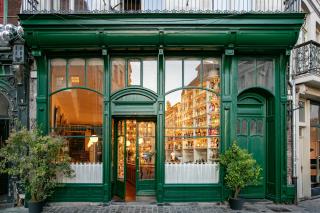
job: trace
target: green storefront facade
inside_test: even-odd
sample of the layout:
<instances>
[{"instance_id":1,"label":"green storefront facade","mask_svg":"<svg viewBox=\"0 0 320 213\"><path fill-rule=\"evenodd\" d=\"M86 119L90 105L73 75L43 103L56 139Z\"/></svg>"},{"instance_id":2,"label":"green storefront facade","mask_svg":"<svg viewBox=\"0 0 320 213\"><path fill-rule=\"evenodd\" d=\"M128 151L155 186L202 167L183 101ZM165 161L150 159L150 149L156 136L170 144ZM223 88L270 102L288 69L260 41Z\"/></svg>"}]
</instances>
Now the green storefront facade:
<instances>
[{"instance_id":1,"label":"green storefront facade","mask_svg":"<svg viewBox=\"0 0 320 213\"><path fill-rule=\"evenodd\" d=\"M107 202L117 196L126 200L126 181L130 180L135 187L134 196L155 196L158 202L185 201L221 201L226 199L229 193L223 182L223 169L218 166L218 153L223 153L234 140L251 152L263 169L262 180L259 185L246 188L242 193L246 198L264 198L279 202L293 202L295 189L287 181L287 71L291 49L296 42L304 17L302 13L256 13L234 14L178 13L121 13L113 14L19 14L25 33L25 38L37 65L38 90L37 95L37 124L47 133L53 132L64 135L70 142L70 148L75 162L88 162L92 165L99 165L101 169L100 180L67 181L64 187L58 188L52 200L59 201L76 201ZM191 176L192 172L202 174L198 176ZM132 158L132 169L128 162Z\"/></svg>"}]
</instances>

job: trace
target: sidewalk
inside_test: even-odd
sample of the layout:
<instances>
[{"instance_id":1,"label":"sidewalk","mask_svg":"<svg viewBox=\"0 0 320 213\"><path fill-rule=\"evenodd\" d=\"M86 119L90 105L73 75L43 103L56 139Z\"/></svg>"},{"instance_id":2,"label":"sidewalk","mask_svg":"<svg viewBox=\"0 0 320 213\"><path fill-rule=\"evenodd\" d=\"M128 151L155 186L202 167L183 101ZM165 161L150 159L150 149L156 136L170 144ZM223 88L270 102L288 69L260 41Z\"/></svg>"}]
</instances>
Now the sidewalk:
<instances>
[{"instance_id":1,"label":"sidewalk","mask_svg":"<svg viewBox=\"0 0 320 213\"><path fill-rule=\"evenodd\" d=\"M279 205L268 201L264 202L246 202L242 211L233 211L228 207L227 202L223 203L166 203L162 204L138 203L134 203L112 202L108 204L86 203L51 203L43 209L45 213L223 213L228 212L251 213L263 213L286 212L291 212L300 213L298 212L315 213L320 212L320 198L317 199L304 201L297 206L295 205ZM17 213L27 213L29 209L21 208L10 208L8 209L0 209L0 212Z\"/></svg>"}]
</instances>

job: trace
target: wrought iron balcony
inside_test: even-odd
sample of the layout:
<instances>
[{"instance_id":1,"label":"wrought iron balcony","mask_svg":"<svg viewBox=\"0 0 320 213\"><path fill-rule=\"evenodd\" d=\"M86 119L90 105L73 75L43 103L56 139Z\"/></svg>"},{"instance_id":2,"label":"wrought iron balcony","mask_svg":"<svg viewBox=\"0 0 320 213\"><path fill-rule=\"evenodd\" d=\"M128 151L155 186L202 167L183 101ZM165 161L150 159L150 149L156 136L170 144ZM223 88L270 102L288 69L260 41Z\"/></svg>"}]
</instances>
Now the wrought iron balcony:
<instances>
[{"instance_id":1,"label":"wrought iron balcony","mask_svg":"<svg viewBox=\"0 0 320 213\"><path fill-rule=\"evenodd\" d=\"M93 13L160 13L230 13L294 13L300 12L301 0L22 0L22 13L25 14L51 13L64 14L78 14L82 13L86 14Z\"/></svg>"},{"instance_id":2,"label":"wrought iron balcony","mask_svg":"<svg viewBox=\"0 0 320 213\"><path fill-rule=\"evenodd\" d=\"M308 41L308 42L298 45L293 49L293 70L296 76L298 77L304 75L315 75L319 77L320 77L320 44L314 41Z\"/></svg>"}]
</instances>

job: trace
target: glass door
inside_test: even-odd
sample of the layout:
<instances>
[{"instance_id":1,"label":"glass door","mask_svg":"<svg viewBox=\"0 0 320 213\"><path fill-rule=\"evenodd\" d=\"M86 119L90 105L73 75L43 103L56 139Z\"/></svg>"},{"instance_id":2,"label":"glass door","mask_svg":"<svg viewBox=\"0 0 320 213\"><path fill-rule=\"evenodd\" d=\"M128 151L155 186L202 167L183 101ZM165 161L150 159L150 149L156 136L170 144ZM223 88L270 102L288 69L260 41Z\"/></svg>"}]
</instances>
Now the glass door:
<instances>
[{"instance_id":1,"label":"glass door","mask_svg":"<svg viewBox=\"0 0 320 213\"><path fill-rule=\"evenodd\" d=\"M156 146L155 139L155 130L156 126L154 121L139 121L138 124L137 147L137 176L136 187L137 195L142 194L140 195L154 194L155 190L155 161L156 157L155 144Z\"/></svg>"},{"instance_id":2,"label":"glass door","mask_svg":"<svg viewBox=\"0 0 320 213\"><path fill-rule=\"evenodd\" d=\"M126 135L125 121L121 120L116 123L117 128L115 130L116 134L115 141L116 139L115 148L116 153L115 157L116 167L115 165L116 170L115 175L116 173L116 178L115 194L121 198L121 199L125 199L126 189L126 166L125 162L126 150L125 138L126 139L125 135Z\"/></svg>"},{"instance_id":3,"label":"glass door","mask_svg":"<svg viewBox=\"0 0 320 213\"><path fill-rule=\"evenodd\" d=\"M155 132L156 126L154 121L143 119L129 119L127 120L118 120L115 124L114 135L116 136L114 139L114 161L116 164L114 165L115 193L118 197L126 201L133 201L136 199L136 195L155 195L155 161L156 157L155 146Z\"/></svg>"}]
</instances>

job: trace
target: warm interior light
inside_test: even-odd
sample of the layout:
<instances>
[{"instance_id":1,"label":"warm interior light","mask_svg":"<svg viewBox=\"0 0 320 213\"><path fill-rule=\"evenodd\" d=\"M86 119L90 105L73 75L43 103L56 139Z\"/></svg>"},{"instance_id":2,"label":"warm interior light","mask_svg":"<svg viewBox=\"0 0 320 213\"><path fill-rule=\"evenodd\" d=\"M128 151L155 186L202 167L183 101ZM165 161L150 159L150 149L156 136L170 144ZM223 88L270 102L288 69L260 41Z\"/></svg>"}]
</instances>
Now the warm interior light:
<instances>
[{"instance_id":1,"label":"warm interior light","mask_svg":"<svg viewBox=\"0 0 320 213\"><path fill-rule=\"evenodd\" d=\"M98 142L99 139L97 135L94 135L90 136L90 138L88 144L88 148L90 148L93 144Z\"/></svg>"},{"instance_id":2,"label":"warm interior light","mask_svg":"<svg viewBox=\"0 0 320 213\"><path fill-rule=\"evenodd\" d=\"M127 141L126 144L126 146L130 146L131 142L129 141Z\"/></svg>"},{"instance_id":3,"label":"warm interior light","mask_svg":"<svg viewBox=\"0 0 320 213\"><path fill-rule=\"evenodd\" d=\"M71 76L71 82L74 83L80 83L80 79L79 76Z\"/></svg>"},{"instance_id":4,"label":"warm interior light","mask_svg":"<svg viewBox=\"0 0 320 213\"><path fill-rule=\"evenodd\" d=\"M139 138L139 144L141 144L145 141L144 140L141 136L141 138Z\"/></svg>"}]
</instances>

